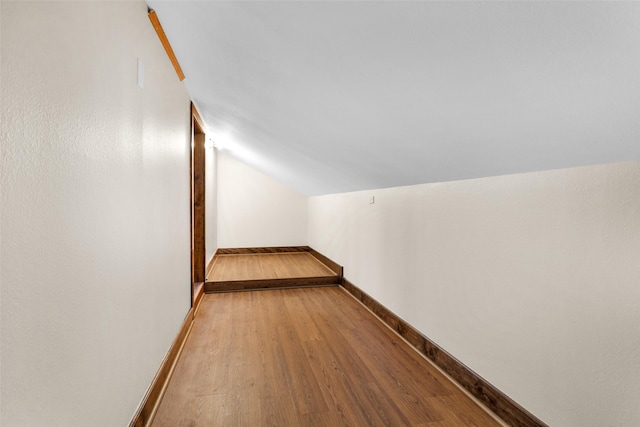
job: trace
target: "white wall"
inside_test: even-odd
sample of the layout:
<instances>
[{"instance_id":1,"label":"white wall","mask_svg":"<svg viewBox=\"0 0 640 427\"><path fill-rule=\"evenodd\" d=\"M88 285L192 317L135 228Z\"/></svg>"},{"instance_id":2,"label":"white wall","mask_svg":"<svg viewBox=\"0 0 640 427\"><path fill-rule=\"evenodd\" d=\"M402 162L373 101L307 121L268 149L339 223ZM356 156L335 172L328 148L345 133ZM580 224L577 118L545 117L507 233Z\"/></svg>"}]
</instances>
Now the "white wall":
<instances>
[{"instance_id":1,"label":"white wall","mask_svg":"<svg viewBox=\"0 0 640 427\"><path fill-rule=\"evenodd\" d=\"M640 241L640 161L590 167L314 197L309 199L309 245L345 266L345 276L544 421L553 426L640 426ZM375 195L376 204L368 204L368 196Z\"/></svg>"},{"instance_id":2,"label":"white wall","mask_svg":"<svg viewBox=\"0 0 640 427\"><path fill-rule=\"evenodd\" d=\"M205 238L206 262L208 263L215 253L218 247L217 230L218 225L217 216L217 150L208 148L205 151Z\"/></svg>"},{"instance_id":3,"label":"white wall","mask_svg":"<svg viewBox=\"0 0 640 427\"><path fill-rule=\"evenodd\" d=\"M1 2L2 111L1 230L1 422L3 426L127 426L190 308L189 171L189 99L148 20L145 2ZM136 57L145 63L145 90L136 86Z\"/></svg>"},{"instance_id":4,"label":"white wall","mask_svg":"<svg viewBox=\"0 0 640 427\"><path fill-rule=\"evenodd\" d=\"M222 152L218 152L218 246L222 248L274 246L307 246L307 198L270 177Z\"/></svg>"}]
</instances>

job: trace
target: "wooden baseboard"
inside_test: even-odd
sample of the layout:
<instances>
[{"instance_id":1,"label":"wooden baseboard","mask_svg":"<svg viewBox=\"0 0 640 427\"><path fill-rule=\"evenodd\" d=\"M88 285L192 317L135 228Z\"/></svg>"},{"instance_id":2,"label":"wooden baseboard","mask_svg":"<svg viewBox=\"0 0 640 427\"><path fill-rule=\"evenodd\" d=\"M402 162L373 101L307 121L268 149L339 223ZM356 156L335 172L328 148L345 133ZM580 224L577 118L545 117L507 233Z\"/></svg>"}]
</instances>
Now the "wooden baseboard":
<instances>
[{"instance_id":1,"label":"wooden baseboard","mask_svg":"<svg viewBox=\"0 0 640 427\"><path fill-rule=\"evenodd\" d=\"M189 311L177 336L167 354L161 364L144 398L129 425L129 427L146 427L150 426L161 401L183 348L192 326L195 312L194 306Z\"/></svg>"},{"instance_id":2,"label":"wooden baseboard","mask_svg":"<svg viewBox=\"0 0 640 427\"><path fill-rule=\"evenodd\" d=\"M548 427L544 423L476 373L459 361L413 327L349 281L343 278L342 285L346 290L414 347L418 351L424 355L495 414L509 425L525 427Z\"/></svg>"},{"instance_id":3,"label":"wooden baseboard","mask_svg":"<svg viewBox=\"0 0 640 427\"><path fill-rule=\"evenodd\" d=\"M204 295L204 282L200 282L202 283L198 283L195 287L196 291L196 294L194 295L193 308L193 312L194 319L197 315L197 313L201 302Z\"/></svg>"},{"instance_id":4,"label":"wooden baseboard","mask_svg":"<svg viewBox=\"0 0 640 427\"><path fill-rule=\"evenodd\" d=\"M218 251L217 250L208 262L205 271L205 280L206 282L206 278L210 276L209 275L214 265L218 255Z\"/></svg>"},{"instance_id":5,"label":"wooden baseboard","mask_svg":"<svg viewBox=\"0 0 640 427\"><path fill-rule=\"evenodd\" d=\"M274 253L308 252L310 248L307 246L283 246L279 247L259 247L237 248L220 248L216 251L216 255L226 255L249 254Z\"/></svg>"},{"instance_id":6,"label":"wooden baseboard","mask_svg":"<svg viewBox=\"0 0 640 427\"><path fill-rule=\"evenodd\" d=\"M205 282L204 293L234 292L241 291L248 291L272 289L295 288L327 286L338 286L340 283L340 278L336 276L323 276L321 277L287 278L281 279L238 280L236 281L227 281Z\"/></svg>"},{"instance_id":7,"label":"wooden baseboard","mask_svg":"<svg viewBox=\"0 0 640 427\"><path fill-rule=\"evenodd\" d=\"M333 271L338 277L343 278L343 267L329 258L313 249L307 246L308 252L323 264Z\"/></svg>"}]
</instances>

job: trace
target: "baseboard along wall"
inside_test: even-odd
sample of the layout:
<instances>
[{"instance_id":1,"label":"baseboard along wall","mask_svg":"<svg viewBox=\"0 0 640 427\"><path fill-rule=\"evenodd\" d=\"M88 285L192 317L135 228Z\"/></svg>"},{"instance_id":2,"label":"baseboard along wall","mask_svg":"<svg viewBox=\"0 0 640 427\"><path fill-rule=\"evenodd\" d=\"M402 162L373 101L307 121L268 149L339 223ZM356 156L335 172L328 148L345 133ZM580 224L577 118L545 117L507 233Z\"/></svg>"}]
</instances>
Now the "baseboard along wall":
<instances>
[{"instance_id":1,"label":"baseboard along wall","mask_svg":"<svg viewBox=\"0 0 640 427\"><path fill-rule=\"evenodd\" d=\"M379 302L352 283L343 276L343 267L327 257L307 246L292 246L286 247L240 248L219 248L207 265L207 275L214 263L217 255L304 252L308 252L338 275L338 284L371 311L382 321L466 390L487 408L509 425L523 427L548 427L547 425L454 357ZM167 355L163 361L143 401L131 422L129 427L145 427L150 425L161 400L174 368L189 333L203 295L199 295L193 307L189 312L180 331ZM331 284L316 279L328 279L326 278L308 278L311 282L294 284L293 280L290 287L311 286L326 286ZM244 285L237 289L228 289L224 291L237 291L255 289L256 284L250 284L243 290ZM210 283L205 283L205 292L219 292L223 289L206 289ZM273 286L269 281L262 281L263 289L267 289ZM292 279L299 282L301 279ZM224 282L219 283L228 286Z\"/></svg>"},{"instance_id":2,"label":"baseboard along wall","mask_svg":"<svg viewBox=\"0 0 640 427\"><path fill-rule=\"evenodd\" d=\"M343 277L341 286L358 300L382 321L449 376L507 424L520 427L547 427L547 425L454 357L376 300Z\"/></svg>"},{"instance_id":3,"label":"baseboard along wall","mask_svg":"<svg viewBox=\"0 0 640 427\"><path fill-rule=\"evenodd\" d=\"M218 254L217 250L212 256L207 263L207 265L205 271L205 280L206 282L206 278L210 276L209 275L215 263Z\"/></svg>"},{"instance_id":4,"label":"baseboard along wall","mask_svg":"<svg viewBox=\"0 0 640 427\"><path fill-rule=\"evenodd\" d=\"M176 365L190 332L202 298L203 293L201 291L199 297L195 300L194 305L189 311L174 341L162 362L138 409L130 422L129 427L146 427L150 426L157 410L163 397Z\"/></svg>"},{"instance_id":5,"label":"baseboard along wall","mask_svg":"<svg viewBox=\"0 0 640 427\"><path fill-rule=\"evenodd\" d=\"M281 246L277 247L257 247L235 248L218 248L215 255L227 255L250 254L273 253L307 252L311 249L307 246Z\"/></svg>"}]
</instances>

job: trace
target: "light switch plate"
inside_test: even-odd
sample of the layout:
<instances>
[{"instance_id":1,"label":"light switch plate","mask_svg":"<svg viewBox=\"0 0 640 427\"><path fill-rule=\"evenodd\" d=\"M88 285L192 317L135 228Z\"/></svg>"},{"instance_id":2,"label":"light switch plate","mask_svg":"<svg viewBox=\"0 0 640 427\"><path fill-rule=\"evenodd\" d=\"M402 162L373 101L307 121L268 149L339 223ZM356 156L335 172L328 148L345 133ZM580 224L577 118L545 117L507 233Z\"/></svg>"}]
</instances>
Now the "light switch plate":
<instances>
[{"instance_id":1,"label":"light switch plate","mask_svg":"<svg viewBox=\"0 0 640 427\"><path fill-rule=\"evenodd\" d=\"M369 199L369 204L374 204L375 202L375 196L370 196Z\"/></svg>"}]
</instances>

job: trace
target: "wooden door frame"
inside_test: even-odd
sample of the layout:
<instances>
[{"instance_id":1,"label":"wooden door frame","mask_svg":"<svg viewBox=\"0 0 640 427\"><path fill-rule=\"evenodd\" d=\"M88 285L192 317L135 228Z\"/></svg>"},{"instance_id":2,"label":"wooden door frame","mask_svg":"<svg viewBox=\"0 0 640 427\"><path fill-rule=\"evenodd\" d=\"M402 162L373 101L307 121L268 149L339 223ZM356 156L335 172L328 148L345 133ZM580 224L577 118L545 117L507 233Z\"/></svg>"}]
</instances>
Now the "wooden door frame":
<instances>
[{"instance_id":1,"label":"wooden door frame","mask_svg":"<svg viewBox=\"0 0 640 427\"><path fill-rule=\"evenodd\" d=\"M205 152L206 130L204 123L194 104L191 102L191 141L190 184L191 236L191 299L192 307L202 293L205 280L206 268L205 199Z\"/></svg>"}]
</instances>

